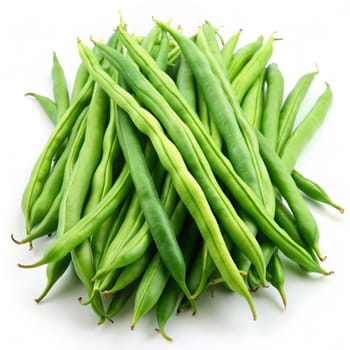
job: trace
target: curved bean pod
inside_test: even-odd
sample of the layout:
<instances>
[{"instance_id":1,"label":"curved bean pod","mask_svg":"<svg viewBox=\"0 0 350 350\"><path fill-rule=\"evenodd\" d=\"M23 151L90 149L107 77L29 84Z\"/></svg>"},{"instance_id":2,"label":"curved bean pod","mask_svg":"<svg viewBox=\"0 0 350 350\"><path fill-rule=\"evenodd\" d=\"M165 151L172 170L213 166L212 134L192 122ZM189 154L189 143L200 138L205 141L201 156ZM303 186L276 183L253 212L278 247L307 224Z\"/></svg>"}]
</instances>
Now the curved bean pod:
<instances>
[{"instance_id":1,"label":"curved bean pod","mask_svg":"<svg viewBox=\"0 0 350 350\"><path fill-rule=\"evenodd\" d=\"M29 96L33 97L37 101L49 118L53 123L55 126L57 123L57 113L58 115L57 108L57 104L51 99L45 96L30 92L25 94L25 96Z\"/></svg>"}]
</instances>

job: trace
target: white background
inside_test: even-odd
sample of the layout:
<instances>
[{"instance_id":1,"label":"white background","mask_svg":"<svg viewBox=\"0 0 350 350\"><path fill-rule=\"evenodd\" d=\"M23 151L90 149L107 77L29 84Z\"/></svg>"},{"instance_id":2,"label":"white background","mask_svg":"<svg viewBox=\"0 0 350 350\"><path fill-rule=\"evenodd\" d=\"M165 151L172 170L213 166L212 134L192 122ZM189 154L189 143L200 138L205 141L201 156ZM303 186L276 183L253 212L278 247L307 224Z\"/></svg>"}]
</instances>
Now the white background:
<instances>
[{"instance_id":1,"label":"white background","mask_svg":"<svg viewBox=\"0 0 350 350\"><path fill-rule=\"evenodd\" d=\"M19 262L26 263L34 261L42 254L41 244L37 244L34 251L29 252L27 247L17 246L9 239L12 232L18 237L24 234L24 222L20 207L20 198L32 167L53 128L36 104L23 94L29 91L51 95L50 71L54 49L65 69L70 86L79 61L76 46L76 36L87 42L91 33L96 38L108 38L118 22L118 10L122 11L130 30L143 35L152 27L151 16L164 20L173 19L173 25L181 24L189 35L206 19L221 27L224 38L242 27L241 45L255 39L260 33L266 37L273 31L284 40L276 42L273 60L279 64L285 78L287 92L301 75L314 69L315 62L319 65L320 73L313 84L304 108L306 109L323 89L325 80L330 83L334 92L334 102L327 119L298 162L298 168L305 174L322 184L336 201L340 202L346 209L350 209L349 152L350 148L349 75L350 56L349 51L350 18L347 2L338 0L326 1L206 1L176 0L171 2L150 0L146 1L89 1L2 0L0 7L0 31L1 35L0 82L1 119L0 129L1 175L0 188L0 345L1 349L105 349L195 349L305 349L310 346L319 349L349 349L349 295L350 291L349 262L349 210L342 215L331 208L310 204L321 230L321 250L329 257L322 266L336 273L329 277L305 275L291 264L287 264L286 288L288 307L284 311L277 293L271 288L257 293L254 297L259 319L254 322L244 301L236 295L218 293L213 300L206 296L199 301L199 314L193 317L188 313L172 318L168 325L168 333L175 338L172 343L165 342L154 330L156 324L153 312L140 320L133 332L129 328L132 305L128 305L114 324L96 325L97 319L88 307L79 306L78 296L85 296L84 291L69 274L54 289L41 305L35 304L34 299L41 291L45 283L45 268L22 270L15 265Z\"/></svg>"}]
</instances>

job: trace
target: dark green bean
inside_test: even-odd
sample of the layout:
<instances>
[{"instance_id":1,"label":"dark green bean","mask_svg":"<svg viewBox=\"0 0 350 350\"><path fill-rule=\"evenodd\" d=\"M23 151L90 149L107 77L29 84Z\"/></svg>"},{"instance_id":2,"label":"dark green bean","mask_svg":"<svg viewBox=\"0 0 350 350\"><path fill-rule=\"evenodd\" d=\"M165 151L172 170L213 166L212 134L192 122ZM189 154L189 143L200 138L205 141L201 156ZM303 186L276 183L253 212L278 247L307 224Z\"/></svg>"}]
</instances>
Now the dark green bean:
<instances>
[{"instance_id":1,"label":"dark green bean","mask_svg":"<svg viewBox=\"0 0 350 350\"><path fill-rule=\"evenodd\" d=\"M126 161L129 167L130 171L138 197L151 233L163 262L171 275L177 282L187 297L190 298L190 293L186 285L185 278L185 265L181 251L171 226L169 218L164 210L156 190L149 170L146 163L138 137L133 125L126 114L120 114L118 117L117 128L117 132Z\"/></svg>"}]
</instances>

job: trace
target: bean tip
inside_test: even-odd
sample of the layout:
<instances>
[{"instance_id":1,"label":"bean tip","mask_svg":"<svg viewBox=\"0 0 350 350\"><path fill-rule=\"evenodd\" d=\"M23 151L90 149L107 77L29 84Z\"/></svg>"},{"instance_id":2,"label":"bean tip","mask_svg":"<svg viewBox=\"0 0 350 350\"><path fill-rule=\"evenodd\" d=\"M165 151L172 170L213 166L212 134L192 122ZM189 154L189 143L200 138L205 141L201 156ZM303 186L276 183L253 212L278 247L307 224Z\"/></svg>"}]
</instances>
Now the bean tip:
<instances>
[{"instance_id":1,"label":"bean tip","mask_svg":"<svg viewBox=\"0 0 350 350\"><path fill-rule=\"evenodd\" d=\"M44 264L45 263L44 259L42 259L32 264L25 264L17 263L17 266L21 268L26 268L24 269L38 267Z\"/></svg>"},{"instance_id":2,"label":"bean tip","mask_svg":"<svg viewBox=\"0 0 350 350\"><path fill-rule=\"evenodd\" d=\"M319 67L317 63L315 62L314 61L315 68L316 68L314 72L314 74L318 74L319 72Z\"/></svg>"},{"instance_id":3,"label":"bean tip","mask_svg":"<svg viewBox=\"0 0 350 350\"><path fill-rule=\"evenodd\" d=\"M23 242L19 240L15 239L14 234L11 234L10 236L13 242L19 245L22 244L23 244Z\"/></svg>"},{"instance_id":4,"label":"bean tip","mask_svg":"<svg viewBox=\"0 0 350 350\"><path fill-rule=\"evenodd\" d=\"M155 331L159 333L165 340L172 342L173 340L172 338L165 333L164 329L156 328L155 327Z\"/></svg>"},{"instance_id":5,"label":"bean tip","mask_svg":"<svg viewBox=\"0 0 350 350\"><path fill-rule=\"evenodd\" d=\"M29 268L33 267L31 264L27 265L25 264L17 263L17 266L21 268Z\"/></svg>"}]
</instances>

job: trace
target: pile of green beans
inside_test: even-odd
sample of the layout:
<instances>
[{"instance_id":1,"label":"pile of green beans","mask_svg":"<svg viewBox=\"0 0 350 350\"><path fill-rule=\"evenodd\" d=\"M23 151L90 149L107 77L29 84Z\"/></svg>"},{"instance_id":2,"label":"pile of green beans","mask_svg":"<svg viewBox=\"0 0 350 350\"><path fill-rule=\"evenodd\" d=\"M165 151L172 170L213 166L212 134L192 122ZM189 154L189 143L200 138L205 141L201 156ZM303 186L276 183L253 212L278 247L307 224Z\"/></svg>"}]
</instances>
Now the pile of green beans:
<instances>
[{"instance_id":1,"label":"pile of green beans","mask_svg":"<svg viewBox=\"0 0 350 350\"><path fill-rule=\"evenodd\" d=\"M99 323L113 319L129 299L133 300L132 330L143 315L155 308L159 332L166 339L171 340L165 330L166 321L175 313L188 309L197 312L197 301L208 289L225 288L242 296L256 319L252 292L270 284L276 288L285 306L287 302L284 286L285 260L291 260L306 272L330 275L321 267L320 231L310 207L311 202L320 202L343 212L343 208L332 200L322 187L296 170L297 160L324 120L332 104L332 93L329 83L306 114L301 107L319 69L302 76L287 94L284 88L284 78L277 64L272 59L275 37L273 33L265 41L262 35L255 41L238 46L242 30L225 40L210 22L204 22L190 38L169 24L154 20L155 24L145 36L130 34L122 20L106 43L92 40L93 49L78 40L78 49L81 61L70 92L64 72L55 52L52 65L53 98L28 92L41 106L54 125L54 129L36 163L22 197L22 208L25 219L26 236L21 239L11 238L18 244L28 243L33 248L33 241L49 236L50 241L41 259L31 264L17 264L23 268L46 265L47 285L35 301L41 301L71 265L87 294L79 299L82 305L90 305L99 318Z\"/></svg>"}]
</instances>

